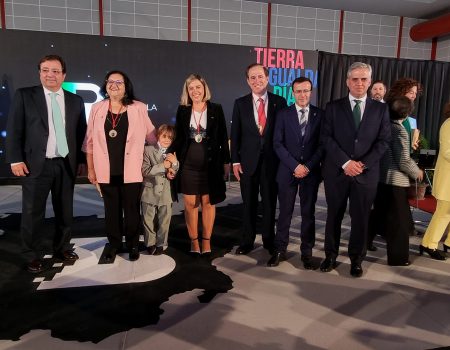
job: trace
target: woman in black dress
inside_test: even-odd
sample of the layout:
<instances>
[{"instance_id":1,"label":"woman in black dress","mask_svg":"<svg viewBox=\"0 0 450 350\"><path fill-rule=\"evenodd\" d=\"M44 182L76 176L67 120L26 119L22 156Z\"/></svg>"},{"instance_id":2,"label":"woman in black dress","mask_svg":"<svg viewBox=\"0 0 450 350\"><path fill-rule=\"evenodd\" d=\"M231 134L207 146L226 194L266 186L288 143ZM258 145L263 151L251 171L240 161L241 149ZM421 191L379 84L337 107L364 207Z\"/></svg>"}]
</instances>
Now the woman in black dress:
<instances>
[{"instance_id":1,"label":"woman in black dress","mask_svg":"<svg viewBox=\"0 0 450 350\"><path fill-rule=\"evenodd\" d=\"M215 204L222 202L225 198L226 187L225 180L229 173L230 165L230 157L226 124L224 114L221 105L210 102L211 94L206 82L200 75L190 74L186 80L183 87L180 104L177 111L176 120L176 138L172 144L180 163L180 168L177 178L177 191L184 194L185 216L186 223L191 243L191 252L195 254L209 254L211 250L210 240L212 233L215 217ZM202 240L200 248L198 229L198 209L201 204L202 220Z\"/></svg>"}]
</instances>

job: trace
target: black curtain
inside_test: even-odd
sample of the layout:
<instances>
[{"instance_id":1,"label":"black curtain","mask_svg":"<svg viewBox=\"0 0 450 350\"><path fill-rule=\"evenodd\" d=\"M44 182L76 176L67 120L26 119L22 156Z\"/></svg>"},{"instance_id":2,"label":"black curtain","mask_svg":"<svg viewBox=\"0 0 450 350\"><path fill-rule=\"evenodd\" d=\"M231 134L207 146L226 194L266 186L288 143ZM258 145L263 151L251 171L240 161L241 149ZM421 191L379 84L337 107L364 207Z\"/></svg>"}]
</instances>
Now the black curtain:
<instances>
[{"instance_id":1,"label":"black curtain","mask_svg":"<svg viewBox=\"0 0 450 350\"><path fill-rule=\"evenodd\" d=\"M408 77L418 80L423 86L423 94L416 99L416 107L414 113L417 119L418 128L424 136L430 143L431 148L436 149L439 142L439 128L443 121L442 116L443 107L450 99L450 63L446 62L402 59L368 56L336 54L323 52L319 52L319 86L318 105L323 109L329 101L340 98L348 94L346 83L346 73L351 64L358 61L370 64L373 70L372 81L380 79L384 81L388 88L397 78Z\"/></svg>"}]
</instances>

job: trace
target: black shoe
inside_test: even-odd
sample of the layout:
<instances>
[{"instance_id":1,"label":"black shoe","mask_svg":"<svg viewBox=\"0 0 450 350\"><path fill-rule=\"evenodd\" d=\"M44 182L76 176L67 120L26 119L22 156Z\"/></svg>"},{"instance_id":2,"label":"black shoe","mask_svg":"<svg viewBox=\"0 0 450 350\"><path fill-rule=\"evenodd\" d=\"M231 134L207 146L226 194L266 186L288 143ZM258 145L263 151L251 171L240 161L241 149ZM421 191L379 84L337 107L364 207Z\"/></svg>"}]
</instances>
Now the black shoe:
<instances>
[{"instance_id":1,"label":"black shoe","mask_svg":"<svg viewBox=\"0 0 450 350\"><path fill-rule=\"evenodd\" d=\"M155 255L155 253L157 249L156 245L153 245L146 248L146 249L149 255Z\"/></svg>"},{"instance_id":2,"label":"black shoe","mask_svg":"<svg viewBox=\"0 0 450 350\"><path fill-rule=\"evenodd\" d=\"M104 256L105 262L105 263L110 264L114 263L117 253L117 249L112 247L111 246Z\"/></svg>"},{"instance_id":3,"label":"black shoe","mask_svg":"<svg viewBox=\"0 0 450 350\"><path fill-rule=\"evenodd\" d=\"M211 245L208 249L204 249L203 246L203 241L210 241L210 238L206 238L202 236L202 250L201 254L205 256L207 256L211 255Z\"/></svg>"},{"instance_id":4,"label":"black shoe","mask_svg":"<svg viewBox=\"0 0 450 350\"><path fill-rule=\"evenodd\" d=\"M286 259L285 253L275 252L272 256L267 263L267 266L270 267L274 267L278 266L281 261L285 261Z\"/></svg>"},{"instance_id":5,"label":"black shoe","mask_svg":"<svg viewBox=\"0 0 450 350\"><path fill-rule=\"evenodd\" d=\"M423 256L423 252L426 252L432 259L439 260L446 260L446 258L441 251L440 251L436 249L432 249L425 247L422 245L420 245L419 248L419 254Z\"/></svg>"},{"instance_id":6,"label":"black shoe","mask_svg":"<svg viewBox=\"0 0 450 350\"><path fill-rule=\"evenodd\" d=\"M445 253L449 252L447 251L450 250L450 246L448 246L445 244L443 244L443 249Z\"/></svg>"},{"instance_id":7,"label":"black shoe","mask_svg":"<svg viewBox=\"0 0 450 350\"><path fill-rule=\"evenodd\" d=\"M53 258L54 258L65 261L75 261L80 258L79 257L73 250L67 250L63 251L56 252L53 254Z\"/></svg>"},{"instance_id":8,"label":"black shoe","mask_svg":"<svg viewBox=\"0 0 450 350\"><path fill-rule=\"evenodd\" d=\"M199 256L201 254L200 249L201 248L195 249L194 248L194 242L197 241L198 241L198 237L197 237L193 239L191 239L191 247L190 254L193 256Z\"/></svg>"},{"instance_id":9,"label":"black shoe","mask_svg":"<svg viewBox=\"0 0 450 350\"><path fill-rule=\"evenodd\" d=\"M350 273L352 277L358 278L362 276L363 272L363 270L360 263L353 263L352 261L351 266Z\"/></svg>"},{"instance_id":10,"label":"black shoe","mask_svg":"<svg viewBox=\"0 0 450 350\"><path fill-rule=\"evenodd\" d=\"M388 261L388 265L391 266L410 266L411 264L411 262L409 261L405 261L407 262L395 263L389 263Z\"/></svg>"},{"instance_id":11,"label":"black shoe","mask_svg":"<svg viewBox=\"0 0 450 350\"><path fill-rule=\"evenodd\" d=\"M254 246L252 245L250 246L240 246L236 249L235 254L238 255L245 255L251 252L254 248Z\"/></svg>"},{"instance_id":12,"label":"black shoe","mask_svg":"<svg viewBox=\"0 0 450 350\"><path fill-rule=\"evenodd\" d=\"M130 261L134 261L138 260L140 256L139 249L136 247L134 247L130 249L129 254L129 259Z\"/></svg>"},{"instance_id":13,"label":"black shoe","mask_svg":"<svg viewBox=\"0 0 450 350\"><path fill-rule=\"evenodd\" d=\"M378 248L372 243L373 244L368 245L367 250L372 251L377 251Z\"/></svg>"},{"instance_id":14,"label":"black shoe","mask_svg":"<svg viewBox=\"0 0 450 350\"><path fill-rule=\"evenodd\" d=\"M312 256L306 255L307 256L302 255L301 258L302 263L303 261L303 265L306 270L312 270L314 268L312 262Z\"/></svg>"},{"instance_id":15,"label":"black shoe","mask_svg":"<svg viewBox=\"0 0 450 350\"><path fill-rule=\"evenodd\" d=\"M27 264L27 270L32 273L39 273L45 270L46 268L44 265L44 264L43 260L39 259L35 259L33 260Z\"/></svg>"},{"instance_id":16,"label":"black shoe","mask_svg":"<svg viewBox=\"0 0 450 350\"><path fill-rule=\"evenodd\" d=\"M334 269L337 265L336 259L332 258L326 257L322 262L320 265L320 271L325 272L329 272Z\"/></svg>"},{"instance_id":17,"label":"black shoe","mask_svg":"<svg viewBox=\"0 0 450 350\"><path fill-rule=\"evenodd\" d=\"M157 247L156 246L155 251L153 255L157 256L158 255L162 255L164 250L163 246L159 247Z\"/></svg>"}]
</instances>

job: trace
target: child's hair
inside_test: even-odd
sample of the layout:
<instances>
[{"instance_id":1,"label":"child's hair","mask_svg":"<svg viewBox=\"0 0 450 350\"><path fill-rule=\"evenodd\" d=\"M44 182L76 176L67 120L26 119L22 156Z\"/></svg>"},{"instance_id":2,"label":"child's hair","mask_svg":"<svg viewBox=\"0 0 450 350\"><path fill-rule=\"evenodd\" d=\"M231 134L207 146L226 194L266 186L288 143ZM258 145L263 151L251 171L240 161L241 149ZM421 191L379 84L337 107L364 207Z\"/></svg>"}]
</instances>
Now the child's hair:
<instances>
[{"instance_id":1,"label":"child's hair","mask_svg":"<svg viewBox=\"0 0 450 350\"><path fill-rule=\"evenodd\" d=\"M175 139L175 134L176 134L174 126L166 124L162 124L157 130L156 135L157 138L164 133L170 134L172 136L172 140Z\"/></svg>"}]
</instances>

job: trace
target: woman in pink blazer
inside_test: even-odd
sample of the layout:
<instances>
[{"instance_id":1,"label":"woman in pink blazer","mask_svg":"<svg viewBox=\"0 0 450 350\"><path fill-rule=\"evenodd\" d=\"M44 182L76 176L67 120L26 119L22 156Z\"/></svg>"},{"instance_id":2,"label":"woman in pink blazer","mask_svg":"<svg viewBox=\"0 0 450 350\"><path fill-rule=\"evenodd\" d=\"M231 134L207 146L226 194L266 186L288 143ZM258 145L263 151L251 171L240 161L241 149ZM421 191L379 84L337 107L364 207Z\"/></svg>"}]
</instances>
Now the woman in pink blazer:
<instances>
[{"instance_id":1,"label":"woman in pink blazer","mask_svg":"<svg viewBox=\"0 0 450 350\"><path fill-rule=\"evenodd\" d=\"M122 237L125 233L127 248L129 252L129 259L133 261L139 258L140 197L141 185L143 180L141 171L145 141L156 144L155 129L148 115L147 108L145 104L135 99L131 81L125 73L116 70L108 73L105 78L101 91L105 99L93 105L90 114L87 131L82 150L87 154L88 172L88 178L91 183L99 186L104 199L106 232L109 243L104 255L107 263L113 263L117 252L122 246Z\"/></svg>"}]
</instances>

